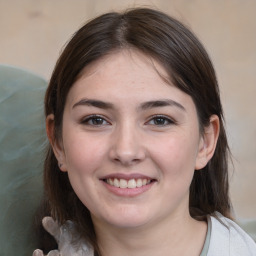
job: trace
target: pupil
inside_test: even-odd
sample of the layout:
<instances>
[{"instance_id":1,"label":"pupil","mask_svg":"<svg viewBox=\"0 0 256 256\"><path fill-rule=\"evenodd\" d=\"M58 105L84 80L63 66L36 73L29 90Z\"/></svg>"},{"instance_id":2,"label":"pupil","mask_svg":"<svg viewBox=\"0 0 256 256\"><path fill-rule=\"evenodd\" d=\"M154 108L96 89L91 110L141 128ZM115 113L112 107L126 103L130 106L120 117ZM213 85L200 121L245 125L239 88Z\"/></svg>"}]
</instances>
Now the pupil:
<instances>
[{"instance_id":1,"label":"pupil","mask_svg":"<svg viewBox=\"0 0 256 256\"><path fill-rule=\"evenodd\" d=\"M163 125L165 123L165 119L161 118L156 118L155 120L155 124L158 125Z\"/></svg>"},{"instance_id":2,"label":"pupil","mask_svg":"<svg viewBox=\"0 0 256 256\"><path fill-rule=\"evenodd\" d=\"M99 125L103 123L103 122L102 118L95 118L92 120L94 125Z\"/></svg>"}]
</instances>

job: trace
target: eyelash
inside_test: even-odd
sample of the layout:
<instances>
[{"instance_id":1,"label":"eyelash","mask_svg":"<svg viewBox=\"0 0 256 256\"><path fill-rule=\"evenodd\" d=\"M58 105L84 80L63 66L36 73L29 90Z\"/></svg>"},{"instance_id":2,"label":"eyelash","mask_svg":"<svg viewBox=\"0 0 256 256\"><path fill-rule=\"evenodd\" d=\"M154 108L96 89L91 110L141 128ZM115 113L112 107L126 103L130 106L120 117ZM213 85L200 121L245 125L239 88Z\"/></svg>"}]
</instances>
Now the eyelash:
<instances>
[{"instance_id":1,"label":"eyelash","mask_svg":"<svg viewBox=\"0 0 256 256\"><path fill-rule=\"evenodd\" d=\"M163 127L168 126L174 124L176 124L176 122L170 118L163 115L154 115L145 123L149 125L153 125ZM98 126L110 125L110 122L109 122L103 117L99 115L90 115L81 121L82 125ZM160 120L164 122L163 124L158 124L156 123L157 119L159 122ZM98 124L93 122L101 121L102 122ZM149 123L153 121L155 123L151 124ZM105 124L102 123L106 122L105 123ZM167 121L167 125L166 123Z\"/></svg>"},{"instance_id":2,"label":"eyelash","mask_svg":"<svg viewBox=\"0 0 256 256\"><path fill-rule=\"evenodd\" d=\"M146 124L148 124L152 121L154 121L154 124L149 124L151 125L160 126L162 127L171 125L176 123L175 121L170 118L163 115L155 115L151 117L149 121L148 120ZM164 124L156 124L156 120L158 119L162 119L160 120L164 121ZM167 125L166 123L167 121Z\"/></svg>"},{"instance_id":3,"label":"eyelash","mask_svg":"<svg viewBox=\"0 0 256 256\"><path fill-rule=\"evenodd\" d=\"M83 124L86 125L94 126L98 126L109 125L110 123L103 117L99 115L92 115L88 116L80 122ZM97 124L93 123L95 121L98 120L98 121L101 120L103 122L107 122L104 124ZM88 123L91 122L92 122L92 123Z\"/></svg>"}]
</instances>

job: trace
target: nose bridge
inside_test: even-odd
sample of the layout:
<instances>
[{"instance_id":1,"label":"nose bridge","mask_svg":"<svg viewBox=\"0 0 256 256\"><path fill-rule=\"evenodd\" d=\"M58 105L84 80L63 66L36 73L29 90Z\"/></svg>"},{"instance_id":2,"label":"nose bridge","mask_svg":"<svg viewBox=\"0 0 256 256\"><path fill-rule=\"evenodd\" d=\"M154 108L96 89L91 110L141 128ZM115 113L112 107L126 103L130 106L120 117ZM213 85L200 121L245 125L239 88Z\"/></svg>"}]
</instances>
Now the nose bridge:
<instances>
[{"instance_id":1,"label":"nose bridge","mask_svg":"<svg viewBox=\"0 0 256 256\"><path fill-rule=\"evenodd\" d=\"M143 160L145 156L145 151L142 144L142 139L140 135L139 127L137 127L135 123L130 120L126 120L117 126L114 133L113 134L113 143L112 145L110 154L112 159L127 165Z\"/></svg>"}]
</instances>

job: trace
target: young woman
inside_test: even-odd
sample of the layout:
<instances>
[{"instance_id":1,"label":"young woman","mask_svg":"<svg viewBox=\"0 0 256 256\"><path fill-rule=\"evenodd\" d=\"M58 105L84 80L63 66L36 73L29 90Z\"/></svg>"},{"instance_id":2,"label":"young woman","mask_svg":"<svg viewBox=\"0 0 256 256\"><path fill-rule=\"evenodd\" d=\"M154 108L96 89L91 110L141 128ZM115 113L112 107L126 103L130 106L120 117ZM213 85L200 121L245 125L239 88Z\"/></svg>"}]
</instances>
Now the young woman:
<instances>
[{"instance_id":1,"label":"young woman","mask_svg":"<svg viewBox=\"0 0 256 256\"><path fill-rule=\"evenodd\" d=\"M51 146L46 157L44 177L45 181L45 193L48 210L55 221L48 218L43 221L47 230L54 235L59 243L59 251L55 251L56 255L84 255L119 256L182 255L197 256L256 255L255 243L231 220L231 205L228 192L228 146L223 123L223 115L216 76L210 60L204 48L195 36L178 21L158 11L147 9L134 9L121 13L108 13L91 21L77 31L60 56L52 76L45 98L45 106L47 133ZM44 255L38 249L33 255Z\"/></svg>"}]
</instances>

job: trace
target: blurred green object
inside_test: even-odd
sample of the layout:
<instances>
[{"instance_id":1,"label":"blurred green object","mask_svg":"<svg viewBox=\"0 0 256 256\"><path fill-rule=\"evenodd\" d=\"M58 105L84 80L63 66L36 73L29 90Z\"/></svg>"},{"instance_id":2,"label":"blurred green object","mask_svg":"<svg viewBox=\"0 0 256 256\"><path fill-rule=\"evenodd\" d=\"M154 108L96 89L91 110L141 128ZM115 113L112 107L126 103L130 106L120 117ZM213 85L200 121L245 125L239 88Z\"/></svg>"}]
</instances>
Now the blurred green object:
<instances>
[{"instance_id":1,"label":"blurred green object","mask_svg":"<svg viewBox=\"0 0 256 256\"><path fill-rule=\"evenodd\" d=\"M4 65L0 65L0 256L13 256L11 255L27 256L32 255L32 252L35 247L34 234L32 228L34 215L41 198L42 192L42 179L43 161L46 143L44 123L43 102L44 94L46 89L47 83L43 78L24 70L14 67Z\"/></svg>"},{"instance_id":2,"label":"blurred green object","mask_svg":"<svg viewBox=\"0 0 256 256\"><path fill-rule=\"evenodd\" d=\"M252 219L250 220L239 220L238 223L242 228L244 230L250 235L255 242L256 242L256 219Z\"/></svg>"}]
</instances>

